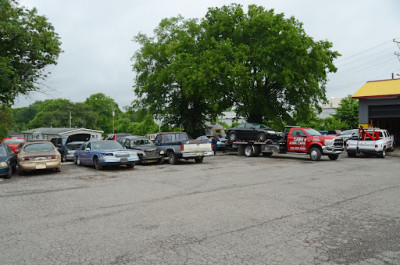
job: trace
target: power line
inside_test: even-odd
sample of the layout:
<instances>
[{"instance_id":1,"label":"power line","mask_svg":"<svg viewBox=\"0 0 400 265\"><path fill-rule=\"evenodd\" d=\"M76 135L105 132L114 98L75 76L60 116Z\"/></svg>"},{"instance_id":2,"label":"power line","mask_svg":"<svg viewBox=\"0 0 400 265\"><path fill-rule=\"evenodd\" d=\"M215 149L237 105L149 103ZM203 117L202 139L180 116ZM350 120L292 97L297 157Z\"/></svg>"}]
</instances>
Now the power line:
<instances>
[{"instance_id":1,"label":"power line","mask_svg":"<svg viewBox=\"0 0 400 265\"><path fill-rule=\"evenodd\" d=\"M353 55L339 59L334 62L340 62L346 60L347 60L354 57L367 52L371 50L375 49L388 43L390 41L388 40L385 41L375 46L362 51Z\"/></svg>"}]
</instances>

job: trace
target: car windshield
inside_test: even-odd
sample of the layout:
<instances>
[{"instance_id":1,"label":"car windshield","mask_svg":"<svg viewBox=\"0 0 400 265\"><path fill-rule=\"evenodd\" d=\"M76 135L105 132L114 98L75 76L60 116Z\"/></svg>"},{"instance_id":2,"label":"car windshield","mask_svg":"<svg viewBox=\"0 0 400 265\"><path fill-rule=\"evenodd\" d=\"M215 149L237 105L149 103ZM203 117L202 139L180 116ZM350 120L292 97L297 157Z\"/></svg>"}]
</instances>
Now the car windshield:
<instances>
[{"instance_id":1,"label":"car windshield","mask_svg":"<svg viewBox=\"0 0 400 265\"><path fill-rule=\"evenodd\" d=\"M131 147L138 146L154 146L154 144L148 139L138 139L131 142Z\"/></svg>"},{"instance_id":2,"label":"car windshield","mask_svg":"<svg viewBox=\"0 0 400 265\"><path fill-rule=\"evenodd\" d=\"M7 153L4 147L0 147L0 156L7 156Z\"/></svg>"},{"instance_id":3,"label":"car windshield","mask_svg":"<svg viewBox=\"0 0 400 265\"><path fill-rule=\"evenodd\" d=\"M321 133L313 129L304 129L308 135L313 136L317 135L321 135Z\"/></svg>"},{"instance_id":4,"label":"car windshield","mask_svg":"<svg viewBox=\"0 0 400 265\"><path fill-rule=\"evenodd\" d=\"M352 130L348 130L341 132L340 135L348 135L352 134Z\"/></svg>"},{"instance_id":5,"label":"car windshield","mask_svg":"<svg viewBox=\"0 0 400 265\"><path fill-rule=\"evenodd\" d=\"M115 141L99 141L95 142L92 142L91 147L92 150L108 150L119 149L123 149L123 148L121 144Z\"/></svg>"},{"instance_id":6,"label":"car windshield","mask_svg":"<svg viewBox=\"0 0 400 265\"><path fill-rule=\"evenodd\" d=\"M52 144L48 143L35 143L27 145L26 145L23 150L26 152L41 152L50 151L54 150L54 146Z\"/></svg>"},{"instance_id":7,"label":"car windshield","mask_svg":"<svg viewBox=\"0 0 400 265\"><path fill-rule=\"evenodd\" d=\"M23 140L25 139L4 139L3 143L6 144L18 144L26 142Z\"/></svg>"}]
</instances>

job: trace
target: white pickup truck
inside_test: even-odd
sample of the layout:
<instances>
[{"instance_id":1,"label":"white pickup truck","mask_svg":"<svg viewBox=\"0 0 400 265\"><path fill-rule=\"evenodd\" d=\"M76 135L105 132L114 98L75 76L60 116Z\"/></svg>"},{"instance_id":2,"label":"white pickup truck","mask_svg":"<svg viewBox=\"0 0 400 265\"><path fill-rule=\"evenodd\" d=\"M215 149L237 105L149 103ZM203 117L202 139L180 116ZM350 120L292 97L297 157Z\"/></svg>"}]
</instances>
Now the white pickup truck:
<instances>
[{"instance_id":1,"label":"white pickup truck","mask_svg":"<svg viewBox=\"0 0 400 265\"><path fill-rule=\"evenodd\" d=\"M347 152L349 157L356 157L357 153L368 154L376 155L377 157L384 158L386 154L386 151L394 151L394 137L389 134L387 130L375 128L371 129L366 129L360 128L358 138L357 140L350 139L346 142Z\"/></svg>"}]
</instances>

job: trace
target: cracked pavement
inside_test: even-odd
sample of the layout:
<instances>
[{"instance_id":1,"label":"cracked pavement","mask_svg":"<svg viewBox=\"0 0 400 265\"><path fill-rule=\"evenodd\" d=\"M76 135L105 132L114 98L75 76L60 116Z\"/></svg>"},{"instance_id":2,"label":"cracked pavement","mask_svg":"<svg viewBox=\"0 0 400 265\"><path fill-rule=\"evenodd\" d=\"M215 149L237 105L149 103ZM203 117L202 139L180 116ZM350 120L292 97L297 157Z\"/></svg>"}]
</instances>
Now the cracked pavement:
<instances>
[{"instance_id":1,"label":"cracked pavement","mask_svg":"<svg viewBox=\"0 0 400 265\"><path fill-rule=\"evenodd\" d=\"M205 158L203 164L196 164L191 161L184 161L178 165L155 165L137 166L133 169L113 167L99 172L90 167L79 167L69 163L63 164L61 173L45 171L33 173L0 182L0 256L1 264L209 264L400 264L400 161L398 157L374 158L348 158L344 154L336 161L330 161L325 156L321 162L310 162L306 156L276 155L269 158L261 157L249 158L228 154Z\"/></svg>"}]
</instances>

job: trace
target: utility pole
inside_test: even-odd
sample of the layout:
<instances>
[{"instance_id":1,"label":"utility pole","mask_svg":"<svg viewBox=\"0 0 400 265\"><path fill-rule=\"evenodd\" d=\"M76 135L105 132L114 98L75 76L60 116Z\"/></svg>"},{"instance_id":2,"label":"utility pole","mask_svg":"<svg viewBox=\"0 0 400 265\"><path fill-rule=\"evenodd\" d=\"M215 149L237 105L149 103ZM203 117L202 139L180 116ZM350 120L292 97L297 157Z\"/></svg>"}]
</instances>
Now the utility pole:
<instances>
[{"instance_id":1,"label":"utility pole","mask_svg":"<svg viewBox=\"0 0 400 265\"><path fill-rule=\"evenodd\" d=\"M69 114L69 128L72 128L71 123L72 125L72 120L71 111Z\"/></svg>"},{"instance_id":2,"label":"utility pole","mask_svg":"<svg viewBox=\"0 0 400 265\"><path fill-rule=\"evenodd\" d=\"M112 129L114 135L114 120L115 112L113 107L112 112Z\"/></svg>"},{"instance_id":3,"label":"utility pole","mask_svg":"<svg viewBox=\"0 0 400 265\"><path fill-rule=\"evenodd\" d=\"M393 39L393 42L396 43L400 50L400 41L396 41L396 39ZM397 56L397 57L400 62L400 53L396 52L395 51L394 55Z\"/></svg>"}]
</instances>

